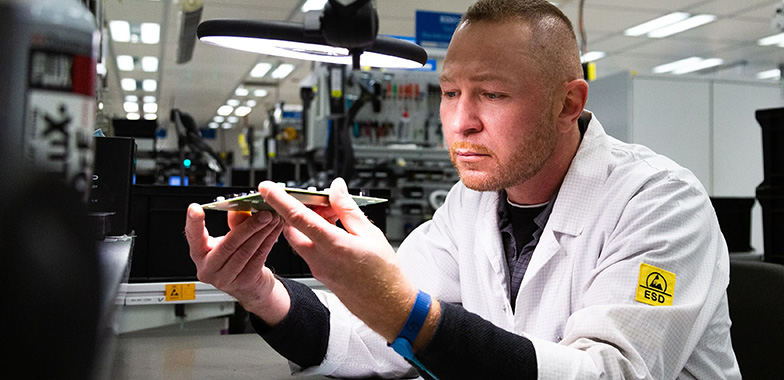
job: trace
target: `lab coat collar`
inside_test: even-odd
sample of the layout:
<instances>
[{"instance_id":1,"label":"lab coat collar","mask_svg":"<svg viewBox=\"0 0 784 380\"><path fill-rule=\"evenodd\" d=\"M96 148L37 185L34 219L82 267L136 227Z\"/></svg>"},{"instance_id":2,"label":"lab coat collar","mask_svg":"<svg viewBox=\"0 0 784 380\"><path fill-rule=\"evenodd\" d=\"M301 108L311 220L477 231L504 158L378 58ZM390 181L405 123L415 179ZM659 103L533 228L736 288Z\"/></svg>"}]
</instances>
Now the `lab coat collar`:
<instances>
[{"instance_id":1,"label":"lab coat collar","mask_svg":"<svg viewBox=\"0 0 784 380\"><path fill-rule=\"evenodd\" d=\"M520 292L524 291L536 275L554 255L566 253L561 248L560 236L565 235L578 236L582 233L592 206L597 204L608 172L607 167L610 161L610 151L606 135L600 123L589 113L591 119L585 132L582 141L557 194L552 212L539 242L534 252L521 284ZM518 295L518 309L525 306L519 304L522 298Z\"/></svg>"},{"instance_id":2,"label":"lab coat collar","mask_svg":"<svg viewBox=\"0 0 784 380\"><path fill-rule=\"evenodd\" d=\"M554 232L577 236L581 234L590 212L588 205L593 205L600 196L607 176L611 153L605 131L599 122L590 111L583 111L592 117L580 145L561 186L549 222L550 226Z\"/></svg>"},{"instance_id":3,"label":"lab coat collar","mask_svg":"<svg viewBox=\"0 0 784 380\"><path fill-rule=\"evenodd\" d=\"M500 222L497 210L500 202L505 201L501 196L501 192L488 192L488 196L482 198L479 208L485 213L485 218L490 222L479 224L478 245L487 257L496 276L502 280L502 288L506 291L507 295L506 299L509 300L508 294L509 290L509 274L503 249L503 243L500 231Z\"/></svg>"}]
</instances>

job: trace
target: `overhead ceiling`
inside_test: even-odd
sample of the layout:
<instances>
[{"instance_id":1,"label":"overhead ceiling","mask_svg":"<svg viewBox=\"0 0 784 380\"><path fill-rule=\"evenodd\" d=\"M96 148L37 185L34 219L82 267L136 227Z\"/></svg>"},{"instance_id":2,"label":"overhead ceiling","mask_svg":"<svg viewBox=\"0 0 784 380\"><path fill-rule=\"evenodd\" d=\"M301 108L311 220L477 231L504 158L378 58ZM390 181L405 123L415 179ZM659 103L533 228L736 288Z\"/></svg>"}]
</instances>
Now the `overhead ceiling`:
<instances>
[{"instance_id":1,"label":"overhead ceiling","mask_svg":"<svg viewBox=\"0 0 784 380\"><path fill-rule=\"evenodd\" d=\"M217 109L231 98L239 85L251 80L264 83L269 92L265 98L252 98L259 103L248 116L247 123L257 125L265 119L265 110L280 101L292 104L299 103L299 83L311 70L313 63L260 55L212 46L197 41L192 59L184 64L176 63L183 0L104 0L105 20L125 20L133 23L152 22L161 24L160 44L109 42L106 53L107 74L103 113L111 117L126 117L123 105L126 95L137 95L140 105L145 94L155 96L158 106L156 114L160 125L166 128L170 108L178 108L192 115L200 127L206 127L216 114ZM637 1L619 0L585 0L583 22L587 38L586 49L606 52L606 57L596 62L597 78L624 70L648 74L658 65L694 56L723 59L724 65L695 75L707 75L724 78L753 79L758 72L777 68L784 60L784 49L776 46L758 46L756 40L781 32L773 28L771 21L781 0L676 0ZM257 19L302 22L303 15L300 9L305 0L205 0L201 21L222 18L241 19ZM379 33L414 37L416 10L424 10L463 13L474 0L375 0L380 22ZM630 37L624 35L624 29L675 11L716 15L717 21L666 38ZM281 63L286 62L296 64L296 70L282 81L250 78L249 73L257 62ZM151 56L160 58L158 72L117 71L116 55ZM155 91L123 91L119 83L121 78L154 79L159 83ZM578 0L555 1L578 28Z\"/></svg>"}]
</instances>

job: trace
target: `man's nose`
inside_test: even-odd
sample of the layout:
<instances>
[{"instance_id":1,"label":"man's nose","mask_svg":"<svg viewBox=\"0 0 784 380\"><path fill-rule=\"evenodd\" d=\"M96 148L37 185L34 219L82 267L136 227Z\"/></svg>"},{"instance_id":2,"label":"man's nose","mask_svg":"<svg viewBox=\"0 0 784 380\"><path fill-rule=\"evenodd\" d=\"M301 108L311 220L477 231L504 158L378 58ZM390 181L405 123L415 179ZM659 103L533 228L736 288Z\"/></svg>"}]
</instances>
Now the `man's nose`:
<instances>
[{"instance_id":1,"label":"man's nose","mask_svg":"<svg viewBox=\"0 0 784 380\"><path fill-rule=\"evenodd\" d=\"M452 109L446 112L452 112L450 126L451 130L450 132L464 136L476 133L482 130L482 124L479 115L478 105L476 101L467 96L463 96L454 105Z\"/></svg>"}]
</instances>

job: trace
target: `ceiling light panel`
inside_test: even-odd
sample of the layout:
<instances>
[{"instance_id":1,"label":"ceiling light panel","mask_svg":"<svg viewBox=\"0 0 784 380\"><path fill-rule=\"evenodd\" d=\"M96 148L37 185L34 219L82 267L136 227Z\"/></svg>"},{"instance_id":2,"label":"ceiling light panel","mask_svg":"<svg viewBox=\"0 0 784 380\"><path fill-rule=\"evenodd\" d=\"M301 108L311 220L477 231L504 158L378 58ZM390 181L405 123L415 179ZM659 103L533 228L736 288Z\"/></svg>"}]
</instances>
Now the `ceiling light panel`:
<instances>
[{"instance_id":1,"label":"ceiling light panel","mask_svg":"<svg viewBox=\"0 0 784 380\"><path fill-rule=\"evenodd\" d=\"M705 14L697 15L677 23L653 31L647 34L649 38L662 38L704 25L711 22L715 21L716 17L715 15Z\"/></svg>"},{"instance_id":2,"label":"ceiling light panel","mask_svg":"<svg viewBox=\"0 0 784 380\"><path fill-rule=\"evenodd\" d=\"M118 55L116 58L118 69L121 71L133 71L135 67L134 57L127 55Z\"/></svg>"},{"instance_id":3,"label":"ceiling light panel","mask_svg":"<svg viewBox=\"0 0 784 380\"><path fill-rule=\"evenodd\" d=\"M581 61L582 63L591 62L598 60L605 57L606 53L602 51L591 51L586 53L581 56Z\"/></svg>"},{"instance_id":4,"label":"ceiling light panel","mask_svg":"<svg viewBox=\"0 0 784 380\"><path fill-rule=\"evenodd\" d=\"M234 109L233 108L233 107L227 105L223 105L217 110L217 114L221 116L230 116Z\"/></svg>"},{"instance_id":5,"label":"ceiling light panel","mask_svg":"<svg viewBox=\"0 0 784 380\"><path fill-rule=\"evenodd\" d=\"M141 41L146 44L158 44L160 40L160 25L156 23L142 23L140 28L141 32Z\"/></svg>"},{"instance_id":6,"label":"ceiling light panel","mask_svg":"<svg viewBox=\"0 0 784 380\"><path fill-rule=\"evenodd\" d=\"M129 78L123 78L121 81L121 88L125 91L135 91L137 88L137 83L135 79Z\"/></svg>"},{"instance_id":7,"label":"ceiling light panel","mask_svg":"<svg viewBox=\"0 0 784 380\"><path fill-rule=\"evenodd\" d=\"M775 35L774 35L760 39L757 42L758 45L762 46L779 45L784 43L784 33L780 33Z\"/></svg>"},{"instance_id":8,"label":"ceiling light panel","mask_svg":"<svg viewBox=\"0 0 784 380\"><path fill-rule=\"evenodd\" d=\"M672 73L677 75L689 73L698 71L717 66L723 64L723 60L719 58L711 58L709 59L705 59L690 65L680 67L672 71Z\"/></svg>"},{"instance_id":9,"label":"ceiling light panel","mask_svg":"<svg viewBox=\"0 0 784 380\"><path fill-rule=\"evenodd\" d=\"M283 79L287 77L295 68L295 66L291 64L283 63L285 64L281 64L269 75L274 79Z\"/></svg>"},{"instance_id":10,"label":"ceiling light panel","mask_svg":"<svg viewBox=\"0 0 784 380\"><path fill-rule=\"evenodd\" d=\"M109 27L112 38L113 41L117 42L136 43L141 42L145 44L158 44L160 41L160 24L147 22L143 23L130 23L124 20L113 20L109 22Z\"/></svg>"},{"instance_id":11,"label":"ceiling light panel","mask_svg":"<svg viewBox=\"0 0 784 380\"><path fill-rule=\"evenodd\" d=\"M157 81L153 79L144 79L142 83L142 87L144 91L151 92L155 92L157 89Z\"/></svg>"},{"instance_id":12,"label":"ceiling light panel","mask_svg":"<svg viewBox=\"0 0 784 380\"><path fill-rule=\"evenodd\" d=\"M252 77L259 78L265 76L273 66L269 63L265 63L263 62L255 65L253 69L251 70L250 75Z\"/></svg>"},{"instance_id":13,"label":"ceiling light panel","mask_svg":"<svg viewBox=\"0 0 784 380\"><path fill-rule=\"evenodd\" d=\"M698 57L691 57L684 59L680 60L658 66L654 67L653 72L658 74L663 73L671 72L679 67L683 67L691 65L696 63L702 61L702 58Z\"/></svg>"},{"instance_id":14,"label":"ceiling light panel","mask_svg":"<svg viewBox=\"0 0 784 380\"><path fill-rule=\"evenodd\" d=\"M781 71L778 69L773 69L771 70L763 71L756 74L756 78L759 79L780 79L781 77Z\"/></svg>"},{"instance_id":15,"label":"ceiling light panel","mask_svg":"<svg viewBox=\"0 0 784 380\"><path fill-rule=\"evenodd\" d=\"M625 30L624 34L628 36L637 36L646 35L651 38L662 38L694 28L711 22L716 20L716 15L704 14L693 16L686 12L674 12L669 14L630 28Z\"/></svg>"},{"instance_id":16,"label":"ceiling light panel","mask_svg":"<svg viewBox=\"0 0 784 380\"><path fill-rule=\"evenodd\" d=\"M158 111L158 107L157 103L147 103L143 104L143 111L146 113L155 113Z\"/></svg>"},{"instance_id":17,"label":"ceiling light panel","mask_svg":"<svg viewBox=\"0 0 784 380\"><path fill-rule=\"evenodd\" d=\"M252 108L247 106L240 106L235 109L234 114L239 117L243 117L248 115L252 110Z\"/></svg>"},{"instance_id":18,"label":"ceiling light panel","mask_svg":"<svg viewBox=\"0 0 784 380\"><path fill-rule=\"evenodd\" d=\"M120 42L130 42L131 38L130 25L128 21L117 20L113 20L109 22L109 28L113 41Z\"/></svg>"},{"instance_id":19,"label":"ceiling light panel","mask_svg":"<svg viewBox=\"0 0 784 380\"><path fill-rule=\"evenodd\" d=\"M159 62L157 57L150 56L146 56L141 58L141 66L143 71L148 72L157 72L158 70L158 64Z\"/></svg>"},{"instance_id":20,"label":"ceiling light panel","mask_svg":"<svg viewBox=\"0 0 784 380\"><path fill-rule=\"evenodd\" d=\"M238 87L235 91L235 95L241 97L246 96L249 94L249 90L243 87Z\"/></svg>"},{"instance_id":21,"label":"ceiling light panel","mask_svg":"<svg viewBox=\"0 0 784 380\"><path fill-rule=\"evenodd\" d=\"M128 113L135 113L139 111L139 108L138 103L132 102L124 102L123 107L124 111Z\"/></svg>"},{"instance_id":22,"label":"ceiling light panel","mask_svg":"<svg viewBox=\"0 0 784 380\"><path fill-rule=\"evenodd\" d=\"M625 30L624 34L628 36L638 36L643 35L660 28L665 27L684 20L688 18L691 14L684 12L674 12L647 22L643 23Z\"/></svg>"},{"instance_id":23,"label":"ceiling light panel","mask_svg":"<svg viewBox=\"0 0 784 380\"><path fill-rule=\"evenodd\" d=\"M723 60L719 58L714 58L704 59L700 57L689 57L691 58L684 59L655 67L653 70L654 73L670 73L678 75L694 72L717 66L723 64Z\"/></svg>"}]
</instances>

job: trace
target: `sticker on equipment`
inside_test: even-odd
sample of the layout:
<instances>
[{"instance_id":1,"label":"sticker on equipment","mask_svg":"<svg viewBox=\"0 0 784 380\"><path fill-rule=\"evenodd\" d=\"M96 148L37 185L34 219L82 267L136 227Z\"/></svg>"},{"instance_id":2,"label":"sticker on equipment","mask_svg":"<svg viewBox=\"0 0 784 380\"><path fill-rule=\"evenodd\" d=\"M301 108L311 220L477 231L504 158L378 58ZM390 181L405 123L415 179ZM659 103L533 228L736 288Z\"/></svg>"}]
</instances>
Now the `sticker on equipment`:
<instances>
[{"instance_id":1,"label":"sticker on equipment","mask_svg":"<svg viewBox=\"0 0 784 380\"><path fill-rule=\"evenodd\" d=\"M638 286L635 299L639 302L655 306L672 306L673 302L676 277L674 273L661 269L645 263L641 263L640 268Z\"/></svg>"}]
</instances>

